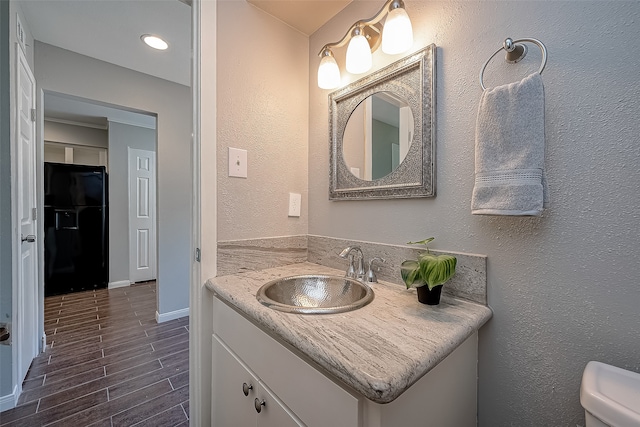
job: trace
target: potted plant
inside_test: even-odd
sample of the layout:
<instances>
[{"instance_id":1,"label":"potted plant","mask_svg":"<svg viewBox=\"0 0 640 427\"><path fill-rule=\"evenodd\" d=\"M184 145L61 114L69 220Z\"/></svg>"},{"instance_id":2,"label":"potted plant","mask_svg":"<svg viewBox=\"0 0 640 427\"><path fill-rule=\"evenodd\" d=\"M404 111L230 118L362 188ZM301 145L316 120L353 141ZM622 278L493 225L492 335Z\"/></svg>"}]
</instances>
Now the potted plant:
<instances>
[{"instance_id":1,"label":"potted plant","mask_svg":"<svg viewBox=\"0 0 640 427\"><path fill-rule=\"evenodd\" d=\"M434 236L417 242L409 242L406 244L417 244L425 246L426 252L421 252L416 260L405 260L401 265L401 272L402 278L407 288L416 287L419 302L430 305L435 305L439 304L442 285L452 277L455 273L457 258L450 255L437 255L431 254L428 248L428 243L434 240Z\"/></svg>"}]
</instances>

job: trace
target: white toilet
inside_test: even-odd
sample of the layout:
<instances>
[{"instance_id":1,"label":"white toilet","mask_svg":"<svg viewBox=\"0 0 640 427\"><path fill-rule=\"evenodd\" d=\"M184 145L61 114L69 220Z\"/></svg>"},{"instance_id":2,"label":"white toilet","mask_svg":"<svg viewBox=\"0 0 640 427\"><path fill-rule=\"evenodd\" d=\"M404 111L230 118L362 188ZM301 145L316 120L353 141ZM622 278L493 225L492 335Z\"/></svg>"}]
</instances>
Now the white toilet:
<instances>
[{"instance_id":1,"label":"white toilet","mask_svg":"<svg viewBox=\"0 0 640 427\"><path fill-rule=\"evenodd\" d=\"M591 361L586 366L583 374L580 392L580 400L585 411L586 427L640 427L640 374L595 361Z\"/></svg>"}]
</instances>

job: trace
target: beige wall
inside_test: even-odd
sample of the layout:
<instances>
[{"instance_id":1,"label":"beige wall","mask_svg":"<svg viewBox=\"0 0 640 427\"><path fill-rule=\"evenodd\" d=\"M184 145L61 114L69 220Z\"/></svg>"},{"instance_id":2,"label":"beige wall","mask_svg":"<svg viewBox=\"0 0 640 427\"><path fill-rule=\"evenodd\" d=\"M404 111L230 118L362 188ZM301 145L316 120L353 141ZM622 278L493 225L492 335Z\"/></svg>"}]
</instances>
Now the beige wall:
<instances>
[{"instance_id":1,"label":"beige wall","mask_svg":"<svg viewBox=\"0 0 640 427\"><path fill-rule=\"evenodd\" d=\"M306 234L308 213L307 204L308 171L307 167L308 149L308 38L300 33L244 1L219 1L217 23L217 109L218 239L222 240ZM228 177L228 146L248 150L248 179ZM302 212L299 218L288 218L288 204L289 192L302 193Z\"/></svg>"},{"instance_id":2,"label":"beige wall","mask_svg":"<svg viewBox=\"0 0 640 427\"><path fill-rule=\"evenodd\" d=\"M550 2L528 1L490 2L405 0L415 34L414 51L434 42L437 46L437 198L429 199L328 202L328 91L318 89L314 78L319 58L315 56L323 44L340 38L353 22L373 15L383 2L355 1L310 38L309 103L309 233L387 243L402 243L435 235L434 248L488 255L488 300L495 317L480 331L479 377L479 426L519 426L584 425L584 416L579 401L580 376L588 360L598 360L636 371L640 370L638 296L640 220L637 213L640 202L640 121L640 58L619 41L640 39L640 2ZM543 75L546 99L547 168L552 205L542 218L491 217L470 215L470 200L474 179L474 136L477 107L481 93L477 75L483 63L509 36L541 38L549 50L549 61ZM530 54L520 65L507 65L500 54L487 69L485 85L493 86L518 80L539 67L540 54L536 46L530 46ZM400 58L374 53L374 70ZM333 52L343 68L345 48ZM347 75L342 83L354 80Z\"/></svg>"},{"instance_id":3,"label":"beige wall","mask_svg":"<svg viewBox=\"0 0 640 427\"><path fill-rule=\"evenodd\" d=\"M108 130L98 129L49 121L45 120L44 125L44 141L87 146L104 148L108 148Z\"/></svg>"}]
</instances>

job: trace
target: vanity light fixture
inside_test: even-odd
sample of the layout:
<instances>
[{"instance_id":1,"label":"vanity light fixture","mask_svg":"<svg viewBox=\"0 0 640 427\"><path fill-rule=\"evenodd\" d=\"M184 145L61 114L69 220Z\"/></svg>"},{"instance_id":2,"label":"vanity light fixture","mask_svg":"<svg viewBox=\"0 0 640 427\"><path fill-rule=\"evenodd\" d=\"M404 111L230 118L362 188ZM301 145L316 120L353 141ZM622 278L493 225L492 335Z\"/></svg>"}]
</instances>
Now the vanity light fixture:
<instances>
[{"instance_id":1,"label":"vanity light fixture","mask_svg":"<svg viewBox=\"0 0 640 427\"><path fill-rule=\"evenodd\" d=\"M347 71L353 74L361 74L367 72L372 66L372 55L371 48L367 39L364 34L363 25L360 24L355 27L352 32L350 41L347 47L346 58L346 67Z\"/></svg>"},{"instance_id":2,"label":"vanity light fixture","mask_svg":"<svg viewBox=\"0 0 640 427\"><path fill-rule=\"evenodd\" d=\"M158 36L149 34L145 34L140 37L143 42L149 46L155 49L160 50L165 50L168 48L168 44L163 39Z\"/></svg>"},{"instance_id":3,"label":"vanity light fixture","mask_svg":"<svg viewBox=\"0 0 640 427\"><path fill-rule=\"evenodd\" d=\"M318 86L322 89L332 89L338 87L340 84L341 77L339 68L331 50L328 48L324 48L320 55L321 59L318 70Z\"/></svg>"},{"instance_id":4,"label":"vanity light fixture","mask_svg":"<svg viewBox=\"0 0 640 427\"><path fill-rule=\"evenodd\" d=\"M338 42L326 44L321 50L319 54L321 58L318 70L318 86L323 89L334 89L340 85L340 71L331 49L343 47L348 41L346 57L346 70L353 74L361 74L367 72L372 67L372 53L382 44L382 51L388 54L396 54L404 52L410 49L413 43L413 34L411 22L406 12L403 0L387 0L381 10L373 18L358 21L351 26L343 38ZM383 28L381 21L386 17Z\"/></svg>"},{"instance_id":5,"label":"vanity light fixture","mask_svg":"<svg viewBox=\"0 0 640 427\"><path fill-rule=\"evenodd\" d=\"M410 49L413 43L413 37L412 24L406 11L402 5L392 1L389 10L390 10L384 25L382 39L382 45L381 47L383 52L390 55L402 53Z\"/></svg>"}]
</instances>

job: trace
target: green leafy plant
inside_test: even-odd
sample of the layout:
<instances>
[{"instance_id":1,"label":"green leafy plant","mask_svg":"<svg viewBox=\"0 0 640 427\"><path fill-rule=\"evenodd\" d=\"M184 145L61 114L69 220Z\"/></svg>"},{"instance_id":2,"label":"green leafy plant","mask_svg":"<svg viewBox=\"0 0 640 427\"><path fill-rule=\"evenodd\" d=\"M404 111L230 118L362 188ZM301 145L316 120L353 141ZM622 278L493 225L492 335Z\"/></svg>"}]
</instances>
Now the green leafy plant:
<instances>
[{"instance_id":1,"label":"green leafy plant","mask_svg":"<svg viewBox=\"0 0 640 427\"><path fill-rule=\"evenodd\" d=\"M457 258L450 255L437 255L431 254L428 248L428 243L434 240L434 236L417 242L408 242L407 244L425 245L426 251L419 254L418 259L414 260L405 260L401 265L401 272L402 278L406 285L407 289L413 287L428 286L429 290L448 281L455 273Z\"/></svg>"}]
</instances>

